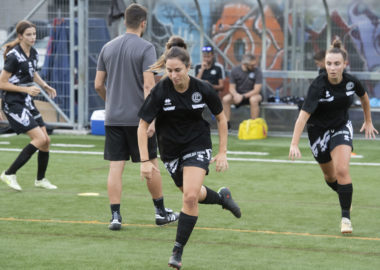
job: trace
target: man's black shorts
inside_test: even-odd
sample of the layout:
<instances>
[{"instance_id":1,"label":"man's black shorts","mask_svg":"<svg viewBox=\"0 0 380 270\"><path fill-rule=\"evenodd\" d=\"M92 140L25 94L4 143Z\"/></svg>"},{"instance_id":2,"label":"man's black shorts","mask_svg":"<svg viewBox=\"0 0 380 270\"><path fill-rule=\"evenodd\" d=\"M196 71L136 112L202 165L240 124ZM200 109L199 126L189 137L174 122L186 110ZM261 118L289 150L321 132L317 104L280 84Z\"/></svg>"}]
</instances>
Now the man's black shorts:
<instances>
[{"instance_id":1,"label":"man's black shorts","mask_svg":"<svg viewBox=\"0 0 380 270\"><path fill-rule=\"evenodd\" d=\"M119 161L128 160L132 159L132 162L140 162L140 155L138 146L137 131L138 126L105 126L105 135L104 160ZM148 145L149 159L153 159L157 158L157 148L156 135L148 139Z\"/></svg>"},{"instance_id":2,"label":"man's black shorts","mask_svg":"<svg viewBox=\"0 0 380 270\"><path fill-rule=\"evenodd\" d=\"M347 145L353 147L353 142L352 144L353 136L353 129L351 121L348 121L346 124L337 129L322 129L317 127L309 126L307 128L310 145L310 147L316 161L321 164L331 161L331 157L330 153L336 146L341 145Z\"/></svg>"},{"instance_id":3,"label":"man's black shorts","mask_svg":"<svg viewBox=\"0 0 380 270\"><path fill-rule=\"evenodd\" d=\"M212 149L206 149L204 150L197 151L190 153L186 154L178 158L164 163L167 170L169 172L177 187L183 187L183 167L197 167L201 168L205 170L207 175L209 171L209 164L211 160L212 154Z\"/></svg>"},{"instance_id":4,"label":"man's black shorts","mask_svg":"<svg viewBox=\"0 0 380 270\"><path fill-rule=\"evenodd\" d=\"M32 129L37 127L41 127L45 126L45 124L40 113L36 108L30 109L23 105L18 103L8 104L3 104L3 110L8 120L9 124L14 131L18 134L27 132Z\"/></svg>"}]
</instances>

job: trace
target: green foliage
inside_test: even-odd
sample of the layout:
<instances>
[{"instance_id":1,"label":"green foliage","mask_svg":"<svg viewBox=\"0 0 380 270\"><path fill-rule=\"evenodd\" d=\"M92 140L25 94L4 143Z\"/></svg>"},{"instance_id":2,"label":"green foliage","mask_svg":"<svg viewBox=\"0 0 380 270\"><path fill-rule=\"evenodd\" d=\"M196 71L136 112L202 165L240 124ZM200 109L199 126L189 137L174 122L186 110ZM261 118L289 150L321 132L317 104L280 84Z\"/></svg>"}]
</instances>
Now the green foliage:
<instances>
[{"instance_id":1,"label":"green foliage","mask_svg":"<svg viewBox=\"0 0 380 270\"><path fill-rule=\"evenodd\" d=\"M215 190L222 186L228 186L242 210L242 219L237 219L230 213L214 205L201 205L198 222L185 250L183 258L183 269L328 269L380 269L380 211L379 182L380 166L352 165L350 170L354 185L354 193L352 219L354 230L353 236L341 236L339 229L340 211L337 196L324 183L322 174L317 164L277 163L258 161L229 161L229 171L216 174L214 165L210 165L210 173L205 180L206 185ZM33 184L36 174L36 155L18 172L17 178L24 191L16 192L0 182L0 269L166 269L176 233L176 224L163 227L155 227L153 205L145 184L139 178L139 164L127 163L124 174L122 207L123 229L118 232L109 231L107 227L110 215L106 181L108 172L108 162L103 160L104 137L51 135L52 144L94 144L93 148L62 147L52 146L52 150L66 150L100 152L96 155L57 153L52 151L47 176L50 181L58 186L59 190L43 190L34 188ZM228 154L232 157L288 161L289 138L269 138L257 141L240 141L230 135L229 142L229 151L268 152L267 156ZM352 162L380 163L378 152L380 141L355 140L355 151L363 159L353 159ZM180 193L161 164L166 207L179 211L182 206ZM0 142L9 141L9 145L0 144L0 148L23 148L29 141L25 135L7 138L0 138ZM19 153L0 150L0 171L6 169ZM300 145L303 156L302 161L313 161L306 139L302 139ZM82 192L99 192L99 197L84 197L76 195ZM214 154L218 149L215 144Z\"/></svg>"}]
</instances>

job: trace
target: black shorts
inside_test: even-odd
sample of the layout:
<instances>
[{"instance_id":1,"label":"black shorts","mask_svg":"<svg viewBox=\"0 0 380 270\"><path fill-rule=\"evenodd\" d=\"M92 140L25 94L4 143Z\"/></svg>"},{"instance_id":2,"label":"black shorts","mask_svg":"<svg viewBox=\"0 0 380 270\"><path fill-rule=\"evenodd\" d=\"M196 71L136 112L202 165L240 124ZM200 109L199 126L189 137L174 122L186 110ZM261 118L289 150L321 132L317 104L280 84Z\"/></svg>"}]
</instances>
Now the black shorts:
<instances>
[{"instance_id":1,"label":"black shorts","mask_svg":"<svg viewBox=\"0 0 380 270\"><path fill-rule=\"evenodd\" d=\"M204 150L197 151L190 153L186 154L176 159L170 161L164 162L164 164L168 172L169 172L177 187L183 187L183 167L197 167L201 168L205 170L207 175L209 171L209 165L212 155L212 149L206 149Z\"/></svg>"},{"instance_id":2,"label":"black shorts","mask_svg":"<svg viewBox=\"0 0 380 270\"><path fill-rule=\"evenodd\" d=\"M349 121L344 125L337 129L322 129L317 127L309 126L307 128L310 146L312 152L316 161L321 164L331 161L330 153L336 146L341 145L347 145L353 147L353 142L352 144L353 136L353 129L351 121Z\"/></svg>"},{"instance_id":3,"label":"black shorts","mask_svg":"<svg viewBox=\"0 0 380 270\"><path fill-rule=\"evenodd\" d=\"M130 160L131 157L132 162L140 162L140 155L138 145L137 130L138 126L105 126L105 137L104 158L105 160L116 161ZM148 144L149 160L157 158L157 148L156 135L155 135L148 139Z\"/></svg>"},{"instance_id":4,"label":"black shorts","mask_svg":"<svg viewBox=\"0 0 380 270\"><path fill-rule=\"evenodd\" d=\"M250 103L249 98L243 97L242 101L240 103L236 104L235 103L235 108L238 108L243 105L250 105ZM261 103L260 101L259 106Z\"/></svg>"},{"instance_id":5,"label":"black shorts","mask_svg":"<svg viewBox=\"0 0 380 270\"><path fill-rule=\"evenodd\" d=\"M14 103L10 104L3 102L2 105L4 113L5 114L12 129L18 134L27 132L32 129L37 127L41 127L46 126L39 111L35 107L33 102L32 104L34 108L31 109L24 105L19 103Z\"/></svg>"}]
</instances>

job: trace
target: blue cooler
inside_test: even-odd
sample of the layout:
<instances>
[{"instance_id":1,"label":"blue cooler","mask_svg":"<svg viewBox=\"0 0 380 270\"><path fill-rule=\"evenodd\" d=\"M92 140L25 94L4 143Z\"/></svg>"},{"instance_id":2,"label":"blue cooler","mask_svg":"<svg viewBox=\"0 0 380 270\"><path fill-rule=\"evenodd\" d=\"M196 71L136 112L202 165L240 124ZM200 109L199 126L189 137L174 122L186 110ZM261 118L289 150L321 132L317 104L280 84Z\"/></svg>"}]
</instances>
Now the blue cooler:
<instances>
[{"instance_id":1,"label":"blue cooler","mask_svg":"<svg viewBox=\"0 0 380 270\"><path fill-rule=\"evenodd\" d=\"M104 125L105 119L105 110L96 110L92 113L91 120L91 133L94 135L105 135L105 129Z\"/></svg>"}]
</instances>

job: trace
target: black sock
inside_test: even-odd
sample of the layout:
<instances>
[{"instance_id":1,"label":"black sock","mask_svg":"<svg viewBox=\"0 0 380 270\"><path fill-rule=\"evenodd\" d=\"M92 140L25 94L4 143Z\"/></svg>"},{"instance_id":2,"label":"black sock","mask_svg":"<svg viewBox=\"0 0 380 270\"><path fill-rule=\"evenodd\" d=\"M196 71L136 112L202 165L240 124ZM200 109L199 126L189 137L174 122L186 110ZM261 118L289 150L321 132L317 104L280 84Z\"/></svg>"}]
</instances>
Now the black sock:
<instances>
[{"instance_id":1,"label":"black sock","mask_svg":"<svg viewBox=\"0 0 380 270\"><path fill-rule=\"evenodd\" d=\"M179 251L182 255L182 251L188 240L190 236L197 221L198 216L191 216L186 214L182 212L180 212L178 223L176 238L176 242L174 248L173 247L173 252L177 252Z\"/></svg>"},{"instance_id":2,"label":"black sock","mask_svg":"<svg viewBox=\"0 0 380 270\"><path fill-rule=\"evenodd\" d=\"M21 152L13 163L10 167L5 173L6 175L16 174L17 170L21 168L31 157L38 149L34 145L30 144L28 144Z\"/></svg>"},{"instance_id":3,"label":"black sock","mask_svg":"<svg viewBox=\"0 0 380 270\"><path fill-rule=\"evenodd\" d=\"M334 182L330 182L326 181L326 184L333 190L337 192L338 185L337 187L338 184L336 179Z\"/></svg>"},{"instance_id":4,"label":"black sock","mask_svg":"<svg viewBox=\"0 0 380 270\"><path fill-rule=\"evenodd\" d=\"M344 185L337 184L337 191L339 196L339 200L342 211L342 217L346 217L346 218L350 219L350 209L352 201L353 188L352 184L348 184Z\"/></svg>"},{"instance_id":5,"label":"black sock","mask_svg":"<svg viewBox=\"0 0 380 270\"><path fill-rule=\"evenodd\" d=\"M44 177L45 179L45 174L47 169L49 158L49 152L38 151L38 167L37 176L37 180L42 180Z\"/></svg>"},{"instance_id":6,"label":"black sock","mask_svg":"<svg viewBox=\"0 0 380 270\"><path fill-rule=\"evenodd\" d=\"M217 204L221 205L222 204L222 200L219 194L220 193L215 192L215 191L210 189L206 186L203 187L205 187L207 192L206 196L204 200L198 203L205 204Z\"/></svg>"},{"instance_id":7,"label":"black sock","mask_svg":"<svg viewBox=\"0 0 380 270\"><path fill-rule=\"evenodd\" d=\"M229 131L231 129L231 125L229 120L227 123L227 127Z\"/></svg>"},{"instance_id":8,"label":"black sock","mask_svg":"<svg viewBox=\"0 0 380 270\"><path fill-rule=\"evenodd\" d=\"M160 214L161 215L166 216L166 211L164 205L164 200L162 196L161 198L155 199L153 199L153 202L155 207L156 213Z\"/></svg>"},{"instance_id":9,"label":"black sock","mask_svg":"<svg viewBox=\"0 0 380 270\"><path fill-rule=\"evenodd\" d=\"M120 215L120 204L110 204L111 212L112 215L115 211L116 212Z\"/></svg>"}]
</instances>

